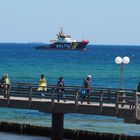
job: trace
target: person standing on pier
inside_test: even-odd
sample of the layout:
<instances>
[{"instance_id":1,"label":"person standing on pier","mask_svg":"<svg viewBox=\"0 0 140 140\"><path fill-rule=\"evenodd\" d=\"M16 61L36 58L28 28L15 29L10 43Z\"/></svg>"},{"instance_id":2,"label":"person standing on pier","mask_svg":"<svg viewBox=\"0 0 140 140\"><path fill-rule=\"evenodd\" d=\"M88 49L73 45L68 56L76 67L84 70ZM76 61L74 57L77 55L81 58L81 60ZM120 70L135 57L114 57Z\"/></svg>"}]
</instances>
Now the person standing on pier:
<instances>
[{"instance_id":1,"label":"person standing on pier","mask_svg":"<svg viewBox=\"0 0 140 140\"><path fill-rule=\"evenodd\" d=\"M60 77L58 83L57 81L57 85L58 89L57 87L57 93L58 99L57 99L59 103L60 98L64 100L65 103L66 99L65 101L65 96L64 91L65 93L64 84L64 78L62 77Z\"/></svg>"},{"instance_id":2,"label":"person standing on pier","mask_svg":"<svg viewBox=\"0 0 140 140\"><path fill-rule=\"evenodd\" d=\"M7 96L8 97L9 90L10 88L10 80L8 74L5 74L4 78L4 82L5 86L4 84L5 93L4 97L6 97Z\"/></svg>"},{"instance_id":3,"label":"person standing on pier","mask_svg":"<svg viewBox=\"0 0 140 140\"><path fill-rule=\"evenodd\" d=\"M3 75L0 82L0 91L4 96L5 98L5 90L6 92L5 87L5 75Z\"/></svg>"},{"instance_id":4,"label":"person standing on pier","mask_svg":"<svg viewBox=\"0 0 140 140\"><path fill-rule=\"evenodd\" d=\"M139 82L137 87L137 91L140 92L140 82Z\"/></svg>"},{"instance_id":5,"label":"person standing on pier","mask_svg":"<svg viewBox=\"0 0 140 140\"><path fill-rule=\"evenodd\" d=\"M39 85L37 86L39 86L37 90L38 91L42 92L41 93L41 96L44 97L45 95L44 96L44 91L47 91L47 86L46 88L47 84L47 81L43 74L42 74L39 81Z\"/></svg>"},{"instance_id":6,"label":"person standing on pier","mask_svg":"<svg viewBox=\"0 0 140 140\"><path fill-rule=\"evenodd\" d=\"M83 101L86 97L87 98L87 102L89 105L89 97L91 86L91 77L93 76L89 75L87 77L83 82L83 89L81 95L81 103L83 103Z\"/></svg>"},{"instance_id":7,"label":"person standing on pier","mask_svg":"<svg viewBox=\"0 0 140 140\"><path fill-rule=\"evenodd\" d=\"M0 81L0 92L2 92L5 86L5 75L3 75Z\"/></svg>"}]
</instances>

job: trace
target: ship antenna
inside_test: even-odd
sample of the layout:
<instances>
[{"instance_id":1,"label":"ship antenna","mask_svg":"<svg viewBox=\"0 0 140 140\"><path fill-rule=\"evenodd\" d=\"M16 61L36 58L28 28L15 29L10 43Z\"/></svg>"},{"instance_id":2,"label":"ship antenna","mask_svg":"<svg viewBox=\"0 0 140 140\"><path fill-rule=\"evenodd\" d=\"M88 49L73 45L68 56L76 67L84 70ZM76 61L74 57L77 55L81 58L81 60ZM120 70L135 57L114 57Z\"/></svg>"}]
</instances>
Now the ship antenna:
<instances>
[{"instance_id":1,"label":"ship antenna","mask_svg":"<svg viewBox=\"0 0 140 140\"><path fill-rule=\"evenodd\" d=\"M61 26L60 31L60 33L63 33L63 28Z\"/></svg>"}]
</instances>

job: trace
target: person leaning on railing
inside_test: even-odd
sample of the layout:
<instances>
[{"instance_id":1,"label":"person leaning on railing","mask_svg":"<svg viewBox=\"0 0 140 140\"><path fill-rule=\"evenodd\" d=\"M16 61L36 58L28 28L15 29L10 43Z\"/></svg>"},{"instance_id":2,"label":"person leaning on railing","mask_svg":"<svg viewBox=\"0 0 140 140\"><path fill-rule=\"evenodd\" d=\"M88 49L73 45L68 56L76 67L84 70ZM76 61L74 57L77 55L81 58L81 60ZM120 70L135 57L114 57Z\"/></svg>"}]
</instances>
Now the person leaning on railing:
<instances>
[{"instance_id":1,"label":"person leaning on railing","mask_svg":"<svg viewBox=\"0 0 140 140\"><path fill-rule=\"evenodd\" d=\"M87 98L87 102L89 105L89 101L88 100L91 87L91 75L86 76L88 77L83 81L83 90L81 92L81 103L83 103L83 101L86 97Z\"/></svg>"}]
</instances>

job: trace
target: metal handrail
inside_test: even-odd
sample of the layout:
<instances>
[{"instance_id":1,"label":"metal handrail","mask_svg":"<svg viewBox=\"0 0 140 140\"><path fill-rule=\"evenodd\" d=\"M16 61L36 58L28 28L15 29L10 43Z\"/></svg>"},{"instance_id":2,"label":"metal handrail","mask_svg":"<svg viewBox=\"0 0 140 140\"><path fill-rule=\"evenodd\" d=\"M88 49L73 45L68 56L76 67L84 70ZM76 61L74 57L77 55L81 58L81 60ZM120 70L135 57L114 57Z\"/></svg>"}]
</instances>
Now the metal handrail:
<instances>
[{"instance_id":1,"label":"metal handrail","mask_svg":"<svg viewBox=\"0 0 140 140\"><path fill-rule=\"evenodd\" d=\"M35 84L27 83L12 83L10 86L10 87L7 92L8 93L7 96L8 103L10 103L10 88L12 91L12 87L18 88L17 89L16 93L17 92L19 93L24 92L25 88L24 90L25 87L26 89L27 90L28 90L28 94L27 95L29 98L30 105L32 101L33 90L35 89L37 92L38 87L43 87L45 86L39 86ZM102 105L101 100L103 103L102 98L103 98L102 95L103 94L105 95L110 94L109 96L113 95L112 92L116 94L123 93L136 93L136 90L129 90L131 89L124 90L124 89L122 90L114 88L103 88L91 87L93 88L89 89L91 94L89 94L89 98L87 100L89 103L90 96L94 96L94 93L98 91L100 94L101 92L100 97L100 105L102 109ZM73 92L74 94L75 92L75 100L74 98L72 99L76 101L75 102L76 108L78 108L78 102L79 98L78 98L80 93L79 92L79 91L84 88L81 86L71 86L59 87L56 85L50 85L46 86L47 89L53 89L52 92L52 99L51 97L52 105L53 109L54 107L55 92L57 88L62 89L60 88L65 88L65 91L69 93L70 95L69 91ZM116 107L118 107L118 97L116 100ZM0 84L1 85L5 86L4 87L8 85L4 84ZM49 91L43 91L46 93ZM27 92L26 90L26 94ZM23 89L23 92L22 90Z\"/></svg>"}]
</instances>

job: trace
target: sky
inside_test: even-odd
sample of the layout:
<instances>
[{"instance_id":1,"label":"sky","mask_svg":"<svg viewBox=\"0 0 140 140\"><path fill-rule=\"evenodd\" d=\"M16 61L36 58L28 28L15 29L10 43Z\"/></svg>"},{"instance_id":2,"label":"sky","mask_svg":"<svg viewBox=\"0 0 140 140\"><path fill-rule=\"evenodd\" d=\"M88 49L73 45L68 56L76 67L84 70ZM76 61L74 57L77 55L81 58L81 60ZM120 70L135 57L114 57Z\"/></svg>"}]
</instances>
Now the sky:
<instances>
[{"instance_id":1,"label":"sky","mask_svg":"<svg viewBox=\"0 0 140 140\"><path fill-rule=\"evenodd\" d=\"M32 42L43 42L48 43L52 39L56 39L56 35L62 26L64 32L71 35L74 39L80 40L84 38L89 40L91 44L120 45L140 45L140 0L0 0L0 42L17 42L21 43Z\"/></svg>"}]
</instances>

